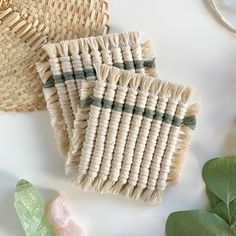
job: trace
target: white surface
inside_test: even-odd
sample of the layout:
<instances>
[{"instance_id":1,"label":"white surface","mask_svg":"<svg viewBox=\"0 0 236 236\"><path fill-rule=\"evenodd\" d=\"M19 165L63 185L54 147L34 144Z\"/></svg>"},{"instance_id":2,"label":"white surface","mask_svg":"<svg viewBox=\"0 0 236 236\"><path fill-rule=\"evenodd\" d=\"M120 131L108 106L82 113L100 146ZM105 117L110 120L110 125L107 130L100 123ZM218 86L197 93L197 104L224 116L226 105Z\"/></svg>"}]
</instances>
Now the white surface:
<instances>
[{"instance_id":1,"label":"white surface","mask_svg":"<svg viewBox=\"0 0 236 236\"><path fill-rule=\"evenodd\" d=\"M178 186L168 189L164 194L162 203L156 207L148 207L141 203L127 200L122 197L110 196L102 196L98 194L80 192L69 184L63 174L63 161L57 151L52 130L49 123L47 112L39 112L28 114L0 114L0 225L0 236L20 236L24 235L13 208L13 194L15 183L19 178L24 178L33 182L38 186L46 198L54 196L56 191L65 191L71 200L73 213L78 222L83 226L89 236L160 236L164 235L165 222L169 213L178 210L184 210L204 207L206 203L204 192L204 186L201 179L201 169L204 162L209 159L219 155L230 154L235 150L225 149L225 140L236 114L236 72L236 37L223 29L209 13L202 1L190 0L166 1L160 0L147 0L143 1L131 0L113 0L110 7L112 31L122 31L141 30L148 36L152 37L156 45L158 67L161 78L194 86L202 93L202 110L198 120L198 126L189 152L186 161L181 182Z\"/></svg>"}]
</instances>

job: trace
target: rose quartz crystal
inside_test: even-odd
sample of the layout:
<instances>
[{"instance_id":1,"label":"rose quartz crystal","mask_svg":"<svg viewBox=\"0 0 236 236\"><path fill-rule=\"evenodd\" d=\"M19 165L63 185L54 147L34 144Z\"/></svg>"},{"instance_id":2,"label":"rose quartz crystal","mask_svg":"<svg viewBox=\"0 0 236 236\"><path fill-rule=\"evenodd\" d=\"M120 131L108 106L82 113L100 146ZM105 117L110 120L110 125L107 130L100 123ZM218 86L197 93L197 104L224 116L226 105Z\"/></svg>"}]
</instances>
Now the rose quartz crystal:
<instances>
[{"instance_id":1,"label":"rose quartz crystal","mask_svg":"<svg viewBox=\"0 0 236 236\"><path fill-rule=\"evenodd\" d=\"M76 222L72 219L71 220L70 210L70 206L68 198L64 195L60 195L52 201L47 204L46 209L48 221L53 227L56 233L56 236L84 236L84 232L83 231Z\"/></svg>"}]
</instances>

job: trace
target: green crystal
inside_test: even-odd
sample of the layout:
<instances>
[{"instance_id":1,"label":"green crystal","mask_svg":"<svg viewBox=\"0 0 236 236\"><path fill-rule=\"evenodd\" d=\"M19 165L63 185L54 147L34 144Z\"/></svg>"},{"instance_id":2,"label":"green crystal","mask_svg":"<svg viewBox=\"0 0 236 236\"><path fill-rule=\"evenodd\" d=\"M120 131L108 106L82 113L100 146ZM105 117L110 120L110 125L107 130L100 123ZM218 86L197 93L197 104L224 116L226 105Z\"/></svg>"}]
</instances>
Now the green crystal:
<instances>
[{"instance_id":1,"label":"green crystal","mask_svg":"<svg viewBox=\"0 0 236 236\"><path fill-rule=\"evenodd\" d=\"M48 223L45 211L45 203L43 199L36 189L32 184L25 180L21 180L16 184L15 199L15 203L14 203L16 211L21 221L22 226L24 229L27 236L56 236L52 228Z\"/></svg>"}]
</instances>

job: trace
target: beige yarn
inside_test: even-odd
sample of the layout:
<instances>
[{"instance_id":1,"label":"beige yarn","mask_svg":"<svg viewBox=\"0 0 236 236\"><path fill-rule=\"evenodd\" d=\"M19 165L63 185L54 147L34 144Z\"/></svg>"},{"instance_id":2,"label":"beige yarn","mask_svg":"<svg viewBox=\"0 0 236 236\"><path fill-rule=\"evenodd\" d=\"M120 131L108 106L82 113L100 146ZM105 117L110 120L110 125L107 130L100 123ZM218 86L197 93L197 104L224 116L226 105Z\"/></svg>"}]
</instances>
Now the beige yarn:
<instances>
[{"instance_id":1,"label":"beige yarn","mask_svg":"<svg viewBox=\"0 0 236 236\"><path fill-rule=\"evenodd\" d=\"M144 201L150 204L157 204L167 184L171 184L175 181L179 174L184 154L188 145L192 130L195 125L195 116L198 111L198 102L191 105L194 93L192 88L187 87L160 80L143 75L135 74L131 72L100 64L96 65L97 75L93 96L93 102L90 108L89 118L77 173L74 182L79 188L88 191L94 190L103 193L118 193L130 198Z\"/></svg>"},{"instance_id":2,"label":"beige yarn","mask_svg":"<svg viewBox=\"0 0 236 236\"><path fill-rule=\"evenodd\" d=\"M82 149L90 108L89 104L86 104L93 92L96 77L94 73L94 63L102 63L111 64L121 68L129 69L136 68L137 72L155 75L154 61L153 63L154 55L150 41L141 44L141 35L137 32L130 32L132 33L110 34L112 35L94 37L78 39L78 40L65 41L55 44L48 44L43 47L49 56L51 68L54 78L49 80L45 79L41 72L41 77L45 84L49 81L54 81L58 95L58 99L61 105L61 109L57 113L62 111L64 119L64 127L68 130L68 146L70 142L70 149L69 156L66 166L67 173L78 167L79 157ZM48 99L47 104L51 100L47 93L51 93L52 87L44 86L44 96ZM51 117L54 117L55 110L48 109ZM65 154L69 147L64 147L65 149L60 151ZM57 135L57 139L66 139ZM146 61L149 65L145 66ZM62 123L61 119L58 123ZM41 64L39 67L43 67Z\"/></svg>"},{"instance_id":3,"label":"beige yarn","mask_svg":"<svg viewBox=\"0 0 236 236\"><path fill-rule=\"evenodd\" d=\"M35 69L35 62L45 60L47 55L41 47L41 45L47 42L57 42L61 40L94 35L106 34L109 29L108 25L109 15L107 11L108 5L108 0L80 0L76 1L72 0L65 1L61 0L10 0L0 0L0 30L1 34L0 41L0 59L0 111L32 111L45 109L45 102L43 96L42 89L38 75ZM65 61L65 66L64 70L67 70Z\"/></svg>"}]
</instances>

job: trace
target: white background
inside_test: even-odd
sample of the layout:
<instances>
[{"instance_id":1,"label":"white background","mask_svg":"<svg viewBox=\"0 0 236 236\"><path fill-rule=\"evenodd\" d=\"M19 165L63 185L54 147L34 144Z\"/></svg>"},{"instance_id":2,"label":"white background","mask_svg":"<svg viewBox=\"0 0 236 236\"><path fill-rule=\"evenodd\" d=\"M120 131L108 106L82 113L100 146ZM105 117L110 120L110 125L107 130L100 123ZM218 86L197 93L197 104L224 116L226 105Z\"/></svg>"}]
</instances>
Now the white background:
<instances>
[{"instance_id":1,"label":"white background","mask_svg":"<svg viewBox=\"0 0 236 236\"><path fill-rule=\"evenodd\" d=\"M152 38L156 46L158 69L161 78L172 81L182 83L196 87L202 94L202 109L199 117L197 130L194 135L193 141L186 160L181 181L178 186L167 189L163 197L162 203L156 207L148 207L142 203L128 200L118 196L104 196L92 193L85 193L73 188L64 176L63 169L63 159L59 156L50 124L47 112L36 112L28 114L0 114L0 236L24 236L13 206L13 193L16 181L21 178L29 180L37 186L47 200L55 195L57 191L66 192L71 201L73 214L75 218L83 227L89 236L160 236L164 235L165 222L169 214L173 211L207 207L207 202L204 192L204 185L201 178L201 170L205 161L217 156L232 154L235 150L234 143L236 139L235 123L236 107L236 37L219 25L209 12L201 0L115 0L111 0L110 7L112 32L139 30L144 32L145 36Z\"/></svg>"}]
</instances>

